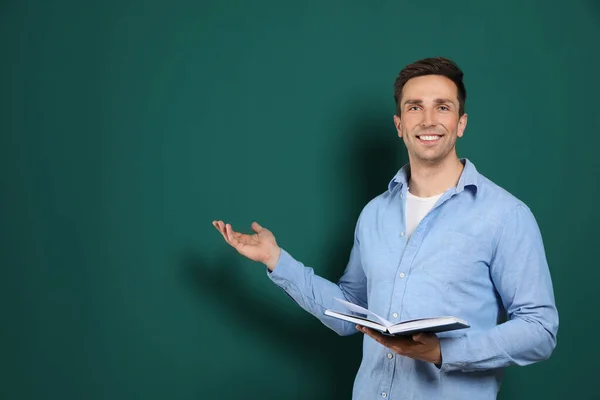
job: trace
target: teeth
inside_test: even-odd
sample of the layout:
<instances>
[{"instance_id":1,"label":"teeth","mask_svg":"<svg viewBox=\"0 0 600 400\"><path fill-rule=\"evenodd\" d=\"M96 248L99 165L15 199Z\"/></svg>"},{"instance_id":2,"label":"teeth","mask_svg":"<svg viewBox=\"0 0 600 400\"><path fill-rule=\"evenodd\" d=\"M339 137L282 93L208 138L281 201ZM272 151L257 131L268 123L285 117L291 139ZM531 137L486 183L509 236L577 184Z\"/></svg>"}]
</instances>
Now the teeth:
<instances>
[{"instance_id":1,"label":"teeth","mask_svg":"<svg viewBox=\"0 0 600 400\"><path fill-rule=\"evenodd\" d=\"M422 140L431 141L436 140L441 136L437 136L436 135L432 136L420 136L420 139Z\"/></svg>"}]
</instances>

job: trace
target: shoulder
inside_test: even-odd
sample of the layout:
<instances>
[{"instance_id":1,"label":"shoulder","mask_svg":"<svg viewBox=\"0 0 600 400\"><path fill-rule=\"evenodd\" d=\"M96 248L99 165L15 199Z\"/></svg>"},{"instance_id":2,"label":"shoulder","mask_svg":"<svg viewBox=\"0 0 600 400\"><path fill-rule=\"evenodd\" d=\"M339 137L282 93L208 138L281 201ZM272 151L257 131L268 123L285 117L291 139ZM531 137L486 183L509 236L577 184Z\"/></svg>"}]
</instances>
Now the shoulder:
<instances>
[{"instance_id":1,"label":"shoulder","mask_svg":"<svg viewBox=\"0 0 600 400\"><path fill-rule=\"evenodd\" d=\"M477 192L477 202L483 206L488 208L489 212L493 213L495 217L504 220L512 214L516 212L522 212L531 213L529 206L521 199L487 177L479 173L478 179Z\"/></svg>"},{"instance_id":2,"label":"shoulder","mask_svg":"<svg viewBox=\"0 0 600 400\"><path fill-rule=\"evenodd\" d=\"M395 190L393 191L386 190L372 198L363 206L358 216L355 229L355 234L357 238L368 232L372 232L373 230L377 230L381 222L389 218L389 212L398 209L397 204L393 205L394 197L399 195Z\"/></svg>"},{"instance_id":3,"label":"shoulder","mask_svg":"<svg viewBox=\"0 0 600 400\"><path fill-rule=\"evenodd\" d=\"M399 190L395 190L391 191L387 190L374 197L368 202L364 206L361 212L361 218L370 217L380 213L388 209L393 201L395 200L395 196L399 196Z\"/></svg>"},{"instance_id":4,"label":"shoulder","mask_svg":"<svg viewBox=\"0 0 600 400\"><path fill-rule=\"evenodd\" d=\"M486 199L495 200L507 205L511 206L515 206L518 204L524 205L523 201L515 195L486 176L480 173L478 177L478 195L482 195Z\"/></svg>"}]
</instances>

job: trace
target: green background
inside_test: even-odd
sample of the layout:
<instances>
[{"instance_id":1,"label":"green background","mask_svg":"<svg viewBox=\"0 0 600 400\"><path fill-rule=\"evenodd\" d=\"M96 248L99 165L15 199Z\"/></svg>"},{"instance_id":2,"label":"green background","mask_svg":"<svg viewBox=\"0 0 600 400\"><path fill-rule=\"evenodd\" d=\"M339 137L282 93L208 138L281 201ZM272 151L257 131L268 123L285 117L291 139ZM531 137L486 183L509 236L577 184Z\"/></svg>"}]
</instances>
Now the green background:
<instances>
[{"instance_id":1,"label":"green background","mask_svg":"<svg viewBox=\"0 0 600 400\"><path fill-rule=\"evenodd\" d=\"M242 258L222 240L210 221L221 218L246 233L254 219L273 231L280 245L326 278L335 280L345 268L357 215L369 199L384 191L390 178L408 159L393 126L393 80L404 65L420 58L441 55L454 59L465 70L469 124L458 146L459 156L471 159L482 173L526 202L533 209L543 233L561 320L558 345L551 359L533 366L508 368L500 399L598 399L595 379L600 352L595 337L600 324L596 296L598 284L599 163L600 3L594 0L553 3L542 1L371 2L350 0L286 2L270 1L17 1L0 1L0 312L0 397L4 399L198 399L225 398L348 399L361 355L360 336L339 337L301 309L267 279L264 267Z\"/></svg>"}]
</instances>

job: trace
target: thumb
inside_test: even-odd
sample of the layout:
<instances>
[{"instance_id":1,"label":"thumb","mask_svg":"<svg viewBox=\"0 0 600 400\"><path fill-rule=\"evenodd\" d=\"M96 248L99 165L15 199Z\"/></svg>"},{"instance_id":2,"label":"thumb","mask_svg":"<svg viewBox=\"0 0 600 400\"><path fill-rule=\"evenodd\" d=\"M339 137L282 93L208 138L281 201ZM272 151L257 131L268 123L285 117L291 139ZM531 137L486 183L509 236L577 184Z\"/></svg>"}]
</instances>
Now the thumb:
<instances>
[{"instance_id":1,"label":"thumb","mask_svg":"<svg viewBox=\"0 0 600 400\"><path fill-rule=\"evenodd\" d=\"M417 334L413 334L412 337L413 341L421 343L424 343L423 337L422 333L415 333Z\"/></svg>"},{"instance_id":2,"label":"thumb","mask_svg":"<svg viewBox=\"0 0 600 400\"><path fill-rule=\"evenodd\" d=\"M257 233L259 233L264 229L261 225L256 222L253 222L251 226L252 230Z\"/></svg>"}]
</instances>

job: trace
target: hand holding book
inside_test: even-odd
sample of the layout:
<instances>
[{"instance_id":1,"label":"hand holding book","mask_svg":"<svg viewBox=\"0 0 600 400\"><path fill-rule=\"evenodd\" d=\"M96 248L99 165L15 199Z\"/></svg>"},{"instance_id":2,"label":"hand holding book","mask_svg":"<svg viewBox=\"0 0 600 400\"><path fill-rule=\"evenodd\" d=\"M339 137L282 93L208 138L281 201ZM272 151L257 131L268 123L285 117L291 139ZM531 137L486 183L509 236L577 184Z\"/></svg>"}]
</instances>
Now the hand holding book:
<instances>
[{"instance_id":1,"label":"hand holding book","mask_svg":"<svg viewBox=\"0 0 600 400\"><path fill-rule=\"evenodd\" d=\"M400 355L432 363L439 367L442 362L441 346L437 335L433 333L416 333L411 336L401 335L403 336L392 336L383 334L375 330L357 325L357 329L369 336L379 343ZM389 352L388 357L394 357Z\"/></svg>"}]
</instances>

